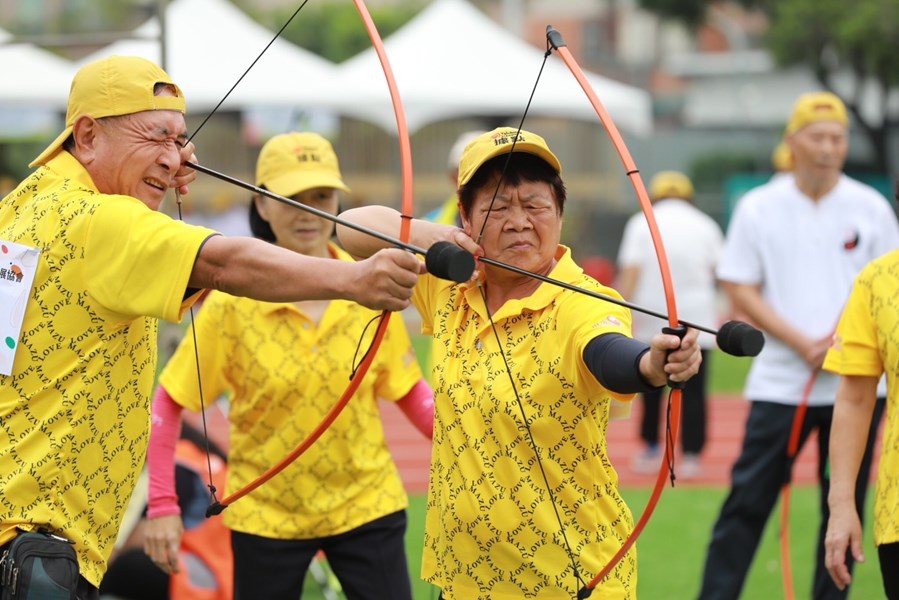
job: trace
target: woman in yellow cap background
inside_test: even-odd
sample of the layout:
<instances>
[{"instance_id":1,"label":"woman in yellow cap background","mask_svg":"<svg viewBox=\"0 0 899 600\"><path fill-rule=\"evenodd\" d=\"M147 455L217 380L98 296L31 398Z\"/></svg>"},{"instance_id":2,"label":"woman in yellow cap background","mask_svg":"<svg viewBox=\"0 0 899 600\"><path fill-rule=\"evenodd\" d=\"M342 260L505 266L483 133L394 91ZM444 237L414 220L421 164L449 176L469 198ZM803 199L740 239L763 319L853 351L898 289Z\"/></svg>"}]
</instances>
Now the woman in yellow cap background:
<instances>
[{"instance_id":1,"label":"woman in yellow cap background","mask_svg":"<svg viewBox=\"0 0 899 600\"><path fill-rule=\"evenodd\" d=\"M348 599L411 599L411 588L404 546L408 498L385 442L377 399L395 401L426 436L432 435L434 398L418 367L402 318L391 319L384 341L369 371L352 400L320 440L279 475L229 507L221 517L233 533L235 599L296 599L302 594L304 575L316 554L323 550ZM154 422L149 455L150 483L149 524L145 547L150 557L169 573L177 568L177 547L182 531L172 482L173 448L183 407L200 410L197 369L204 399L230 392L230 448L227 493L243 487L286 455L316 427L336 402L353 369L357 346L367 347L375 330L368 325L378 314L353 302L333 300L267 304L212 292L195 320L198 354L189 331L162 373L153 406ZM263 146L257 164L256 185L333 215L337 213L339 192L350 192L340 174L337 158L329 141L314 133L289 133L274 137ZM298 253L341 261L353 260L332 241L333 222L270 198L256 195L250 207L250 226L255 236Z\"/></svg>"},{"instance_id":2,"label":"woman in yellow cap background","mask_svg":"<svg viewBox=\"0 0 899 600\"><path fill-rule=\"evenodd\" d=\"M698 370L700 355L694 330L682 341L675 336L657 335L650 346L630 338L630 313L627 309L482 263L477 278L459 285L424 274L415 288L413 301L421 316L424 333L431 334L435 393L435 421L422 577L439 588L445 600L519 600L523 598L574 598L585 583L603 568L633 530L632 514L617 491L617 474L608 459L605 436L612 399L631 400L634 393L664 385L668 376L681 382ZM412 242L425 249L437 241L448 240L474 253L607 295L619 295L583 273L560 240L566 192L559 161L540 135L505 127L486 132L467 145L461 157L458 182L462 228L413 219ZM636 551L632 548L596 588L602 598L636 598ZM401 216L388 207L370 206L347 211L342 217L395 236ZM353 255L368 256L381 247L379 241L338 226L338 236Z\"/></svg>"}]
</instances>

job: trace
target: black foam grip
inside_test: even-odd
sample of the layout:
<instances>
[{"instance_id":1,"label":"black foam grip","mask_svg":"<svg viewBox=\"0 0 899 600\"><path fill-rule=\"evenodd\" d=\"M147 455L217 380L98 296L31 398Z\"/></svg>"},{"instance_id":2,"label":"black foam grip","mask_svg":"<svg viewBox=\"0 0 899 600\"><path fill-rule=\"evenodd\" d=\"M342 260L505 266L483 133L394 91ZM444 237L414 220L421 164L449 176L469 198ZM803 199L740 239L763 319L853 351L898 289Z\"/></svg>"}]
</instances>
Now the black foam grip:
<instances>
[{"instance_id":1,"label":"black foam grip","mask_svg":"<svg viewBox=\"0 0 899 600\"><path fill-rule=\"evenodd\" d=\"M447 241L443 241L433 244L427 251L425 261L428 272L438 277L460 283L467 281L472 277L476 266L474 256L465 250Z\"/></svg>"},{"instance_id":2,"label":"black foam grip","mask_svg":"<svg viewBox=\"0 0 899 600\"><path fill-rule=\"evenodd\" d=\"M682 340L687 332L687 326L679 325L675 327L666 326L661 329L664 334L676 335ZM686 385L685 381L676 382L668 378L667 385L673 389L684 389Z\"/></svg>"},{"instance_id":3,"label":"black foam grip","mask_svg":"<svg viewBox=\"0 0 899 600\"><path fill-rule=\"evenodd\" d=\"M765 340L761 331L744 322L738 321L727 321L719 330L716 336L718 347L723 351L733 356L742 357L746 356L753 357L758 355L764 347Z\"/></svg>"}]
</instances>

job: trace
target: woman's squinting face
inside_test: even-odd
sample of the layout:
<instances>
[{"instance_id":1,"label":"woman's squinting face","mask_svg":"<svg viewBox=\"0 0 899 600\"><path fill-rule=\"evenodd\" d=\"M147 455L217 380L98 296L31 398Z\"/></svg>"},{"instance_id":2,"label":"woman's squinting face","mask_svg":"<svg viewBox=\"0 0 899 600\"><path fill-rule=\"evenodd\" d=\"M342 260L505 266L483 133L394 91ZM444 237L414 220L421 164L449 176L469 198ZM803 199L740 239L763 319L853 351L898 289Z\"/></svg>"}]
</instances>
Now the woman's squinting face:
<instances>
[{"instance_id":1,"label":"woman's squinting face","mask_svg":"<svg viewBox=\"0 0 899 600\"><path fill-rule=\"evenodd\" d=\"M495 179L481 188L476 194L469 215L463 215L463 227L471 237L480 243L487 257L505 263L539 274L546 274L552 269L561 234L562 220L550 183L522 181L517 185L502 185L493 200L496 183Z\"/></svg>"},{"instance_id":2,"label":"woman's squinting face","mask_svg":"<svg viewBox=\"0 0 899 600\"><path fill-rule=\"evenodd\" d=\"M261 217L268 222L275 236L277 245L305 255L324 257L329 257L327 247L334 230L334 223L316 215L268 197L256 198L257 208ZM320 187L303 191L294 195L292 199L303 204L335 216L338 209L338 194L336 189Z\"/></svg>"}]
</instances>

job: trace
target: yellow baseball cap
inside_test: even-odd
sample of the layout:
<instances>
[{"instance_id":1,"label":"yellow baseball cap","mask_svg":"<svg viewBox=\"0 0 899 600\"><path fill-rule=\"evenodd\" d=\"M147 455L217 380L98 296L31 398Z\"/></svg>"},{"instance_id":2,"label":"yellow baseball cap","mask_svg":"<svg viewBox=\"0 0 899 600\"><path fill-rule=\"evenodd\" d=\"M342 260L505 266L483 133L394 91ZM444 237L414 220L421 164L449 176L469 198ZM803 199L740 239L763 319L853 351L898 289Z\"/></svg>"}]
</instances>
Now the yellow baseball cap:
<instances>
[{"instance_id":1,"label":"yellow baseball cap","mask_svg":"<svg viewBox=\"0 0 899 600\"><path fill-rule=\"evenodd\" d=\"M650 197L654 201L666 198L678 198L687 200L691 200L694 196L694 189L690 180L685 174L675 171L663 171L656 174L652 179L650 183L649 190Z\"/></svg>"},{"instance_id":2,"label":"yellow baseball cap","mask_svg":"<svg viewBox=\"0 0 899 600\"><path fill-rule=\"evenodd\" d=\"M69 94L66 118L66 128L28 167L34 167L45 163L56 153L71 134L78 118L86 115L96 119L154 110L173 110L185 113L187 105L180 89L162 69L152 62L142 58L126 56L111 56L88 64L81 68L73 78ZM154 87L160 83L172 86L176 96L154 95Z\"/></svg>"},{"instance_id":3,"label":"yellow baseball cap","mask_svg":"<svg viewBox=\"0 0 899 600\"><path fill-rule=\"evenodd\" d=\"M538 135L530 132L509 127L501 127L482 134L469 143L465 148L459 162L458 187L465 185L482 165L490 159L513 151L518 152L533 154L547 162L556 172L561 174L562 168L558 159L550 150L544 139Z\"/></svg>"},{"instance_id":4,"label":"yellow baseball cap","mask_svg":"<svg viewBox=\"0 0 899 600\"><path fill-rule=\"evenodd\" d=\"M786 129L786 134L791 134L814 122L829 121L835 121L848 127L849 121L845 105L839 97L829 92L812 92L801 95L794 104L794 108Z\"/></svg>"},{"instance_id":5,"label":"yellow baseball cap","mask_svg":"<svg viewBox=\"0 0 899 600\"><path fill-rule=\"evenodd\" d=\"M793 162L792 153L789 147L785 141L781 141L773 150L771 158L773 168L779 172L785 172L793 170Z\"/></svg>"},{"instance_id":6,"label":"yellow baseball cap","mask_svg":"<svg viewBox=\"0 0 899 600\"><path fill-rule=\"evenodd\" d=\"M278 195L289 197L306 190L319 187L334 188L351 192L342 180L337 157L330 142L319 134L292 132L273 137L262 147L256 168L256 186L263 186Z\"/></svg>"}]
</instances>

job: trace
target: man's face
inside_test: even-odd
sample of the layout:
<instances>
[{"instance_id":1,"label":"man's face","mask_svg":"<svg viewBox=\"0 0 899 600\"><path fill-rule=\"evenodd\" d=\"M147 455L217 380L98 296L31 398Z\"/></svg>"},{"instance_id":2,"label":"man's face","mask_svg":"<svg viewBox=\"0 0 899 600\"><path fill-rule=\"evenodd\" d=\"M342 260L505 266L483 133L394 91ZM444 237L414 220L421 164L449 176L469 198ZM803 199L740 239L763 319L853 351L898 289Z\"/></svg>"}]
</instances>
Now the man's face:
<instances>
[{"instance_id":1,"label":"man's face","mask_svg":"<svg viewBox=\"0 0 899 600\"><path fill-rule=\"evenodd\" d=\"M821 177L829 177L839 173L844 165L848 150L848 132L846 126L834 121L821 121L809 124L788 137L787 141L791 148L795 171Z\"/></svg>"},{"instance_id":2,"label":"man's face","mask_svg":"<svg viewBox=\"0 0 899 600\"><path fill-rule=\"evenodd\" d=\"M101 193L126 195L138 198L154 211L158 209L181 164L180 150L187 141L185 120L181 112L168 110L154 110L124 116L98 120L93 160L90 171L95 184Z\"/></svg>"}]
</instances>

